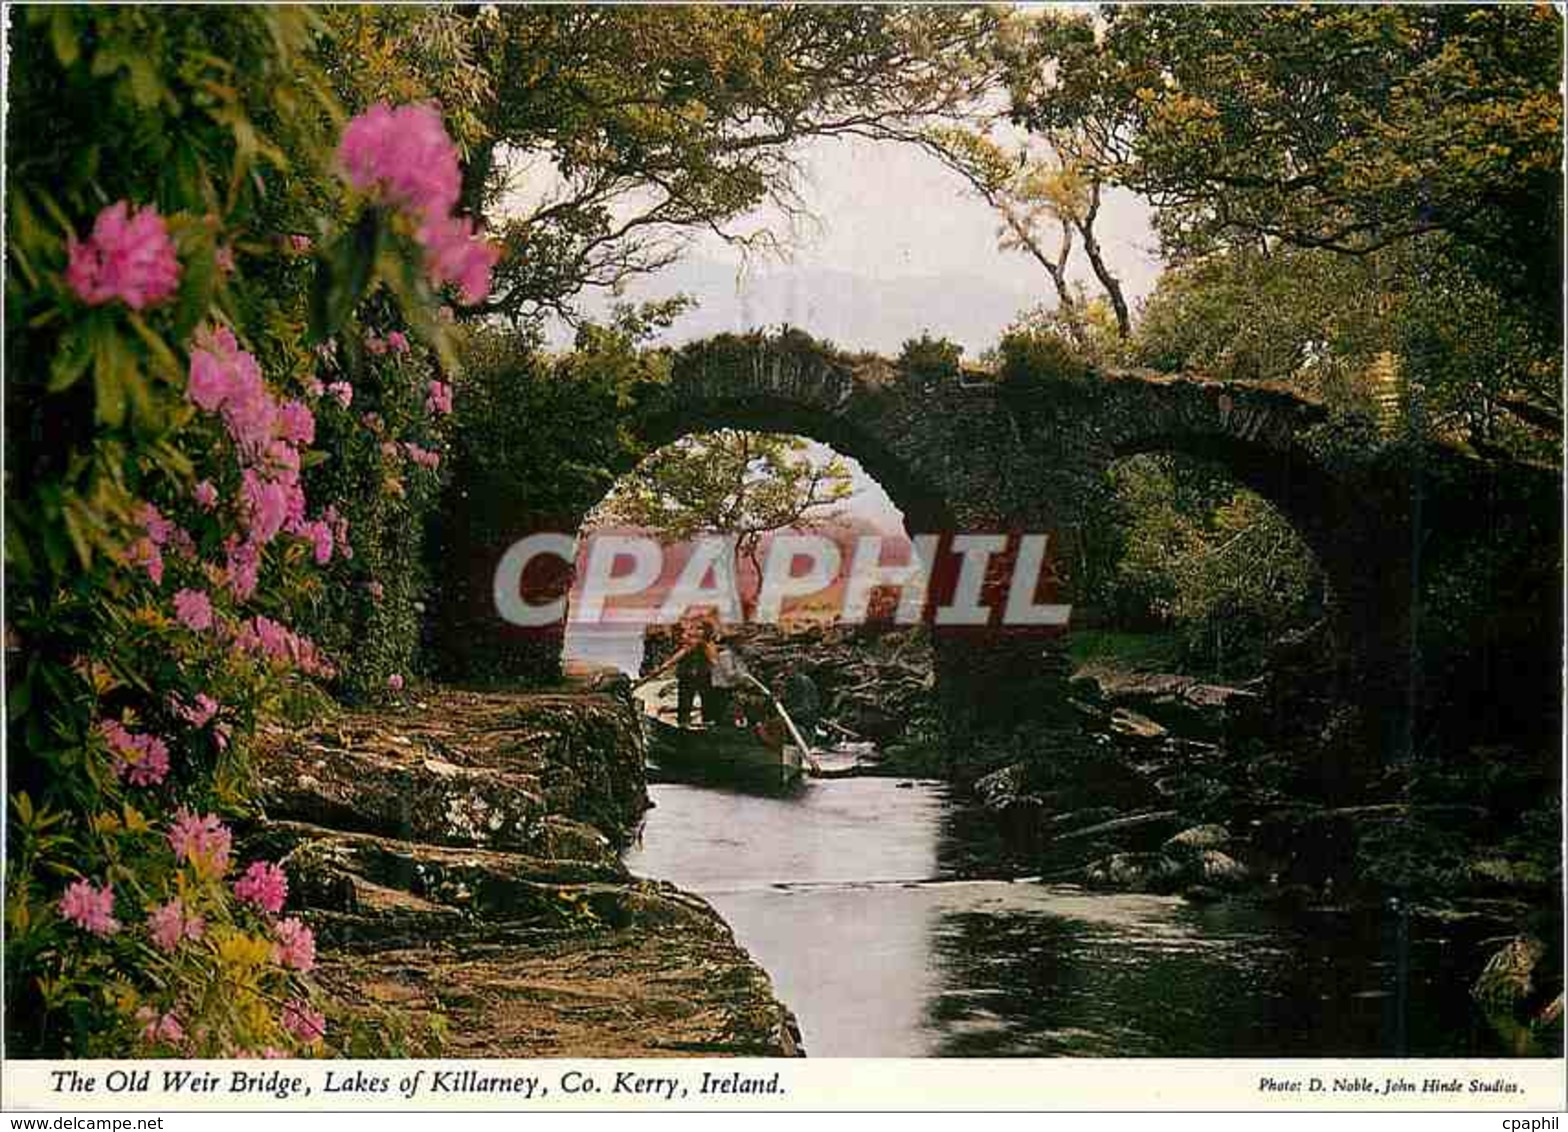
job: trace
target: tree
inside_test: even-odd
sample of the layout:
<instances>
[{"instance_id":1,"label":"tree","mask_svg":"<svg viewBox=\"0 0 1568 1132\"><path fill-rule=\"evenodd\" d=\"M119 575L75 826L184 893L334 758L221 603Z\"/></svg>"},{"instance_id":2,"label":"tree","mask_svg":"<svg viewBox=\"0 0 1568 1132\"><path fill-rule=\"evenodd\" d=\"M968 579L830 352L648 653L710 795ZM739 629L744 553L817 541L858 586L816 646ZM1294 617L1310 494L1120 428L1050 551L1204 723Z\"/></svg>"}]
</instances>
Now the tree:
<instances>
[{"instance_id":1,"label":"tree","mask_svg":"<svg viewBox=\"0 0 1568 1132\"><path fill-rule=\"evenodd\" d=\"M761 571L760 552L763 539L774 532L814 527L838 517L836 507L854 493L849 471L841 456L819 461L808 452L809 442L800 437L727 429L686 437L651 454L628 476L622 479L590 522L595 525L613 522L650 530L670 544L702 535L734 536L737 585L744 585L741 563L749 563L760 585Z\"/></svg>"},{"instance_id":2,"label":"tree","mask_svg":"<svg viewBox=\"0 0 1568 1132\"><path fill-rule=\"evenodd\" d=\"M980 51L998 18L990 9L851 6L709 7L507 6L470 9L342 8L326 13L346 48L334 73L349 104L387 96L437 98L467 149L464 208L484 217L508 247L490 300L473 311L519 321L547 312L575 321L575 297L587 287L613 288L672 262L699 231L764 251L780 242L772 229L739 227L735 220L771 203L787 220L801 215L794 146L813 137L910 138L929 116L955 113L997 77Z\"/></svg>"},{"instance_id":3,"label":"tree","mask_svg":"<svg viewBox=\"0 0 1568 1132\"><path fill-rule=\"evenodd\" d=\"M1041 18L1009 59L1013 112L1019 122L1041 132L1080 131L1093 143L1082 154L1096 172L1151 199L1167 254L1180 263L1235 244L1288 244L1358 257L1435 232L1452 240L1453 256L1484 285L1528 309L1539 328L1555 331L1560 305L1561 182L1560 16L1551 6L1109 7L1098 17Z\"/></svg>"},{"instance_id":4,"label":"tree","mask_svg":"<svg viewBox=\"0 0 1568 1132\"><path fill-rule=\"evenodd\" d=\"M1092 227L1099 207L1099 182L1084 181L1076 168L1055 164L1048 158L1032 157L1026 147L1013 153L984 133L962 127L938 126L925 134L924 148L961 176L981 199L997 213L1001 221L1000 248L1026 253L1046 272L1056 296L1058 320L1070 336L1080 343L1084 336L1081 313L1082 295L1068 278L1068 266L1076 240L1080 235L1104 268ZM1120 286L1107 270L1115 295L1120 298ZM1125 317L1127 308L1123 299L1117 309ZM1122 332L1127 334L1131 323L1124 323Z\"/></svg>"}]
</instances>

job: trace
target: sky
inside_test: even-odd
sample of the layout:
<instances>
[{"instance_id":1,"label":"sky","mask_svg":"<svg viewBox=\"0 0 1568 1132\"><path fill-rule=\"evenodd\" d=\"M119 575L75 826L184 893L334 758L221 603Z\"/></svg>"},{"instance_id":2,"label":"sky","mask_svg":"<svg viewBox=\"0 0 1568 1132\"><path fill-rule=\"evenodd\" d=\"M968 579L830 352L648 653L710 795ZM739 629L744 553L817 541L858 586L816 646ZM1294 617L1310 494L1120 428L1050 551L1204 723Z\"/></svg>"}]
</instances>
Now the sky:
<instances>
[{"instance_id":1,"label":"sky","mask_svg":"<svg viewBox=\"0 0 1568 1132\"><path fill-rule=\"evenodd\" d=\"M679 342L727 330L745 330L787 322L846 349L896 353L904 340L924 332L952 337L972 358L994 344L1022 310L1053 299L1046 274L1022 253L998 251L996 214L935 159L914 147L855 139L821 139L801 148L801 194L816 222L793 235L788 261L751 259L713 234L698 238L683 261L630 287L624 297L640 301L685 291L701 303L672 328L670 340ZM1151 292L1160 266L1147 208L1134 196L1118 190L1107 195L1096 230L1133 303ZM733 222L731 229L744 232L779 219L765 210ZM1092 285L1088 263L1076 252L1070 273ZM590 311L604 311L612 298L598 294L586 303Z\"/></svg>"}]
</instances>

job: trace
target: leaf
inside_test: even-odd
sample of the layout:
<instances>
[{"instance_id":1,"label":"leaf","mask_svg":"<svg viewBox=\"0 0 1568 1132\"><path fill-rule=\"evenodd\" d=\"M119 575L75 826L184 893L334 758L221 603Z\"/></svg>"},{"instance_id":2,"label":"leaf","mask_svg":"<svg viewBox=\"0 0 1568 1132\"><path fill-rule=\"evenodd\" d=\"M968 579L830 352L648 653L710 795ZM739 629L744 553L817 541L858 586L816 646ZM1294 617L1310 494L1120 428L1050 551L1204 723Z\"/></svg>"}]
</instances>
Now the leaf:
<instances>
[{"instance_id":1,"label":"leaf","mask_svg":"<svg viewBox=\"0 0 1568 1132\"><path fill-rule=\"evenodd\" d=\"M51 363L50 377L47 387L48 392L56 393L70 388L84 375L93 358L95 320L71 325L61 337Z\"/></svg>"},{"instance_id":2,"label":"leaf","mask_svg":"<svg viewBox=\"0 0 1568 1132\"><path fill-rule=\"evenodd\" d=\"M69 68L75 64L80 54L80 43L73 12L68 7L59 7L52 10L50 31L51 43L57 59L62 67Z\"/></svg>"},{"instance_id":3,"label":"leaf","mask_svg":"<svg viewBox=\"0 0 1568 1132\"><path fill-rule=\"evenodd\" d=\"M131 325L144 342L160 375L172 384L179 385L184 373L173 352L159 334L150 328L140 316L133 313L129 318Z\"/></svg>"},{"instance_id":4,"label":"leaf","mask_svg":"<svg viewBox=\"0 0 1568 1132\"><path fill-rule=\"evenodd\" d=\"M207 315L211 307L217 278L215 245L212 239L203 237L186 251L179 301L176 309L174 337L182 342Z\"/></svg>"},{"instance_id":5,"label":"leaf","mask_svg":"<svg viewBox=\"0 0 1568 1132\"><path fill-rule=\"evenodd\" d=\"M126 383L127 369L134 367L128 360L126 347L116 334L109 332L96 335L94 343L94 371L96 406L96 420L112 428L123 424L127 413L127 396Z\"/></svg>"},{"instance_id":6,"label":"leaf","mask_svg":"<svg viewBox=\"0 0 1568 1132\"><path fill-rule=\"evenodd\" d=\"M378 249L381 241L381 219L377 210L366 208L351 231L338 238L318 261L311 297L310 336L312 343L324 342L344 325L366 290L374 274Z\"/></svg>"},{"instance_id":7,"label":"leaf","mask_svg":"<svg viewBox=\"0 0 1568 1132\"><path fill-rule=\"evenodd\" d=\"M27 672L15 682L10 691L7 702L8 710L11 716L20 718L25 715L30 707L32 686L32 670L30 665Z\"/></svg>"}]
</instances>

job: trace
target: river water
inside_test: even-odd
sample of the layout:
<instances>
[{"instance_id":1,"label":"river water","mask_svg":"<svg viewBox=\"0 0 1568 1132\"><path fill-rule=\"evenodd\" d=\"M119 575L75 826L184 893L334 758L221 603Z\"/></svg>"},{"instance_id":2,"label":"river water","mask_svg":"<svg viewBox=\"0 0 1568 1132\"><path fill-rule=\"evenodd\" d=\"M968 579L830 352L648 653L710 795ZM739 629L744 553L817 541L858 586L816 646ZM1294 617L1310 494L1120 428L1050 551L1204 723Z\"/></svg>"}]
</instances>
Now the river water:
<instances>
[{"instance_id":1,"label":"river water","mask_svg":"<svg viewBox=\"0 0 1568 1132\"><path fill-rule=\"evenodd\" d=\"M1500 1056L1508 1053L1466 996L1476 952L1443 932L1414 930L1397 911L1358 916L1329 912L1280 912L1237 900L1200 908L1175 897L1102 894L1011 879L982 822L937 783L858 778L809 782L796 797L768 798L676 783L650 787L655 806L626 862L635 874L672 881L709 899L773 980L776 994L796 1012L810 1056Z\"/></svg>"}]
</instances>

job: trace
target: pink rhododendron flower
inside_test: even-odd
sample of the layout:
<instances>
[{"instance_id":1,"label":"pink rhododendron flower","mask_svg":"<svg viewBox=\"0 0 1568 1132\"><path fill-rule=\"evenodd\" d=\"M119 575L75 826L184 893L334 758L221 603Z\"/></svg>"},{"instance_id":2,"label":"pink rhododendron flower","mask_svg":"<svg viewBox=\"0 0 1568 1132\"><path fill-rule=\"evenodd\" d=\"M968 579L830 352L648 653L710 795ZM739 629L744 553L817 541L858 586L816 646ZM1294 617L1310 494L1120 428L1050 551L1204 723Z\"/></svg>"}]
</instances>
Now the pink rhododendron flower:
<instances>
[{"instance_id":1,"label":"pink rhododendron flower","mask_svg":"<svg viewBox=\"0 0 1568 1132\"><path fill-rule=\"evenodd\" d=\"M272 659L293 662L305 673L315 675L330 675L333 670L318 654L313 643L267 617L259 615L242 625L235 638L235 647L245 651L258 651Z\"/></svg>"},{"instance_id":2,"label":"pink rhododendron flower","mask_svg":"<svg viewBox=\"0 0 1568 1132\"><path fill-rule=\"evenodd\" d=\"M155 945L165 952L173 952L184 940L198 940L204 935L205 921L200 915L187 915L183 905L178 899L174 899L154 910L148 917L149 933Z\"/></svg>"},{"instance_id":3,"label":"pink rhododendron flower","mask_svg":"<svg viewBox=\"0 0 1568 1132\"><path fill-rule=\"evenodd\" d=\"M471 304L480 302L489 294L492 269L500 257L500 248L477 235L472 219L464 217L427 217L418 230L418 240L426 248L426 269L437 282L452 282L458 285L466 302Z\"/></svg>"},{"instance_id":4,"label":"pink rhododendron flower","mask_svg":"<svg viewBox=\"0 0 1568 1132\"><path fill-rule=\"evenodd\" d=\"M186 723L195 728L201 728L214 718L220 709L219 703L205 693L197 693L193 704L187 705L176 697L171 697L171 707Z\"/></svg>"},{"instance_id":5,"label":"pink rhododendron flower","mask_svg":"<svg viewBox=\"0 0 1568 1132\"><path fill-rule=\"evenodd\" d=\"M394 673L388 677L387 685L390 690L396 692L403 690L405 684L404 679L401 674Z\"/></svg>"},{"instance_id":6,"label":"pink rhododendron flower","mask_svg":"<svg viewBox=\"0 0 1568 1132\"><path fill-rule=\"evenodd\" d=\"M418 212L445 214L456 205L462 186L457 151L446 132L437 109L423 103L393 108L381 101L353 119L345 129L336 157L349 183L365 192L379 188L390 202Z\"/></svg>"},{"instance_id":7,"label":"pink rhododendron flower","mask_svg":"<svg viewBox=\"0 0 1568 1132\"><path fill-rule=\"evenodd\" d=\"M281 531L288 516L288 495L283 484L263 478L250 468L243 473L242 494L245 515L249 526L248 534L252 544L265 545Z\"/></svg>"},{"instance_id":8,"label":"pink rhododendron flower","mask_svg":"<svg viewBox=\"0 0 1568 1132\"><path fill-rule=\"evenodd\" d=\"M198 331L192 346L188 375L187 396L200 408L208 412L217 412L230 393L233 382L233 373L242 352L232 331L225 327L219 326Z\"/></svg>"},{"instance_id":9,"label":"pink rhododendron flower","mask_svg":"<svg viewBox=\"0 0 1568 1132\"><path fill-rule=\"evenodd\" d=\"M170 843L178 860L190 863L200 871L220 876L227 872L230 865L232 846L232 834L215 815L196 816L182 807L176 814L169 836Z\"/></svg>"},{"instance_id":10,"label":"pink rhododendron flower","mask_svg":"<svg viewBox=\"0 0 1568 1132\"><path fill-rule=\"evenodd\" d=\"M280 1022L285 1030L303 1042L310 1043L322 1038L326 1031L326 1021L324 1015L310 1008L308 1004L300 1000L291 1000L283 1006L280 1016Z\"/></svg>"},{"instance_id":11,"label":"pink rhododendron flower","mask_svg":"<svg viewBox=\"0 0 1568 1132\"><path fill-rule=\"evenodd\" d=\"M452 389L449 384L433 379L428 386L428 393L425 405L427 411L433 415L446 415L452 413Z\"/></svg>"},{"instance_id":12,"label":"pink rhododendron flower","mask_svg":"<svg viewBox=\"0 0 1568 1132\"><path fill-rule=\"evenodd\" d=\"M314 441L315 431L315 421L314 416L308 407L299 401L290 401L281 406L279 435L281 439L291 444L300 444L309 445Z\"/></svg>"},{"instance_id":13,"label":"pink rhododendron flower","mask_svg":"<svg viewBox=\"0 0 1568 1132\"><path fill-rule=\"evenodd\" d=\"M152 539L144 537L137 540L127 549L124 560L128 565L143 567L154 584L161 584L164 570L164 563L160 548Z\"/></svg>"},{"instance_id":14,"label":"pink rhododendron flower","mask_svg":"<svg viewBox=\"0 0 1568 1132\"><path fill-rule=\"evenodd\" d=\"M315 964L315 942L312 930L296 918L291 917L279 921L275 930L278 941L274 948L274 961L284 967L304 972L312 970Z\"/></svg>"},{"instance_id":15,"label":"pink rhododendron flower","mask_svg":"<svg viewBox=\"0 0 1568 1132\"><path fill-rule=\"evenodd\" d=\"M385 342L386 346L391 352L405 354L410 352L411 348L409 341L401 331L392 331L387 336Z\"/></svg>"},{"instance_id":16,"label":"pink rhododendron flower","mask_svg":"<svg viewBox=\"0 0 1568 1132\"><path fill-rule=\"evenodd\" d=\"M136 311L170 298L177 288L180 270L175 248L163 219L151 205L131 213L128 201L121 200L98 213L90 238L82 244L73 237L68 239L69 262L66 274L67 285L85 302L95 306L117 298Z\"/></svg>"},{"instance_id":17,"label":"pink rhododendron flower","mask_svg":"<svg viewBox=\"0 0 1568 1132\"><path fill-rule=\"evenodd\" d=\"M289 238L289 245L294 252L301 253L307 253L313 248L313 242L309 236L301 234L292 234Z\"/></svg>"},{"instance_id":18,"label":"pink rhododendron flower","mask_svg":"<svg viewBox=\"0 0 1568 1132\"><path fill-rule=\"evenodd\" d=\"M282 868L269 862L257 861L252 863L234 885L234 891L237 898L246 903L251 903L265 912L276 913L281 910L286 899L288 887L286 874Z\"/></svg>"},{"instance_id":19,"label":"pink rhododendron flower","mask_svg":"<svg viewBox=\"0 0 1568 1132\"><path fill-rule=\"evenodd\" d=\"M156 785L164 780L169 770L169 757L167 744L155 736L131 733L119 721L104 720L98 726L106 739L114 759L114 769L118 776L136 786Z\"/></svg>"},{"instance_id":20,"label":"pink rhododendron flower","mask_svg":"<svg viewBox=\"0 0 1568 1132\"><path fill-rule=\"evenodd\" d=\"M279 409L268 390L255 357L240 348L232 332L223 326L199 333L191 352L187 394L198 407L208 412L222 412L227 429L245 458L254 459L274 437Z\"/></svg>"},{"instance_id":21,"label":"pink rhododendron flower","mask_svg":"<svg viewBox=\"0 0 1568 1132\"><path fill-rule=\"evenodd\" d=\"M193 490L193 497L198 506L205 510L212 510L216 504L218 497L217 490L210 480L202 480L196 484Z\"/></svg>"},{"instance_id":22,"label":"pink rhododendron flower","mask_svg":"<svg viewBox=\"0 0 1568 1132\"><path fill-rule=\"evenodd\" d=\"M326 386L326 391L334 396L343 408L347 408L351 405L353 398L353 387L347 382L335 382Z\"/></svg>"},{"instance_id":23,"label":"pink rhododendron flower","mask_svg":"<svg viewBox=\"0 0 1568 1132\"><path fill-rule=\"evenodd\" d=\"M239 601L246 601L253 595L258 583L260 564L260 552L258 547L249 542L241 543L232 536L225 542L226 562L224 574L224 583L233 597Z\"/></svg>"},{"instance_id":24,"label":"pink rhododendron flower","mask_svg":"<svg viewBox=\"0 0 1568 1132\"><path fill-rule=\"evenodd\" d=\"M306 525L302 534L312 541L314 561L319 565L324 565L330 562L334 547L334 538L331 525L323 521L317 521Z\"/></svg>"},{"instance_id":25,"label":"pink rhododendron flower","mask_svg":"<svg viewBox=\"0 0 1568 1132\"><path fill-rule=\"evenodd\" d=\"M384 586L378 581L373 580L368 582L366 588L372 598L376 601L381 601L384 595Z\"/></svg>"},{"instance_id":26,"label":"pink rhododendron flower","mask_svg":"<svg viewBox=\"0 0 1568 1132\"><path fill-rule=\"evenodd\" d=\"M375 336L367 336L364 344L366 349L370 354L379 356L384 355L387 351L387 344L385 340Z\"/></svg>"},{"instance_id":27,"label":"pink rhododendron flower","mask_svg":"<svg viewBox=\"0 0 1568 1132\"><path fill-rule=\"evenodd\" d=\"M142 1039L149 1043L158 1043L177 1044L183 1041L185 1036L183 1029L173 1012L161 1015L154 1007L144 1006L136 1014L137 1021L143 1024Z\"/></svg>"},{"instance_id":28,"label":"pink rhododendron flower","mask_svg":"<svg viewBox=\"0 0 1568 1132\"><path fill-rule=\"evenodd\" d=\"M411 442L407 442L404 447L411 461L419 466L434 470L439 467L440 459L439 453L424 448Z\"/></svg>"},{"instance_id":29,"label":"pink rhododendron flower","mask_svg":"<svg viewBox=\"0 0 1568 1132\"><path fill-rule=\"evenodd\" d=\"M209 597L205 592L184 588L175 593L174 604L177 615L182 624L193 631L200 632L210 629L213 624L213 608Z\"/></svg>"},{"instance_id":30,"label":"pink rhododendron flower","mask_svg":"<svg viewBox=\"0 0 1568 1132\"><path fill-rule=\"evenodd\" d=\"M63 917L91 933L102 936L107 936L119 931L121 924L113 918L114 896L112 888L106 885L99 889L86 880L78 880L68 887L59 904L59 911Z\"/></svg>"},{"instance_id":31,"label":"pink rhododendron flower","mask_svg":"<svg viewBox=\"0 0 1568 1132\"><path fill-rule=\"evenodd\" d=\"M187 530L175 526L170 536L170 545L180 557L188 561L197 558L197 549L194 539Z\"/></svg>"},{"instance_id":32,"label":"pink rhododendron flower","mask_svg":"<svg viewBox=\"0 0 1568 1132\"><path fill-rule=\"evenodd\" d=\"M144 502L137 507L136 518L144 527L147 537L155 544L161 546L167 542L176 528L175 524L164 517L156 506L150 503Z\"/></svg>"},{"instance_id":33,"label":"pink rhododendron flower","mask_svg":"<svg viewBox=\"0 0 1568 1132\"><path fill-rule=\"evenodd\" d=\"M169 770L169 753L166 743L154 735L137 736L136 755L125 760L116 769L132 786L147 786L159 784L166 778Z\"/></svg>"}]
</instances>

